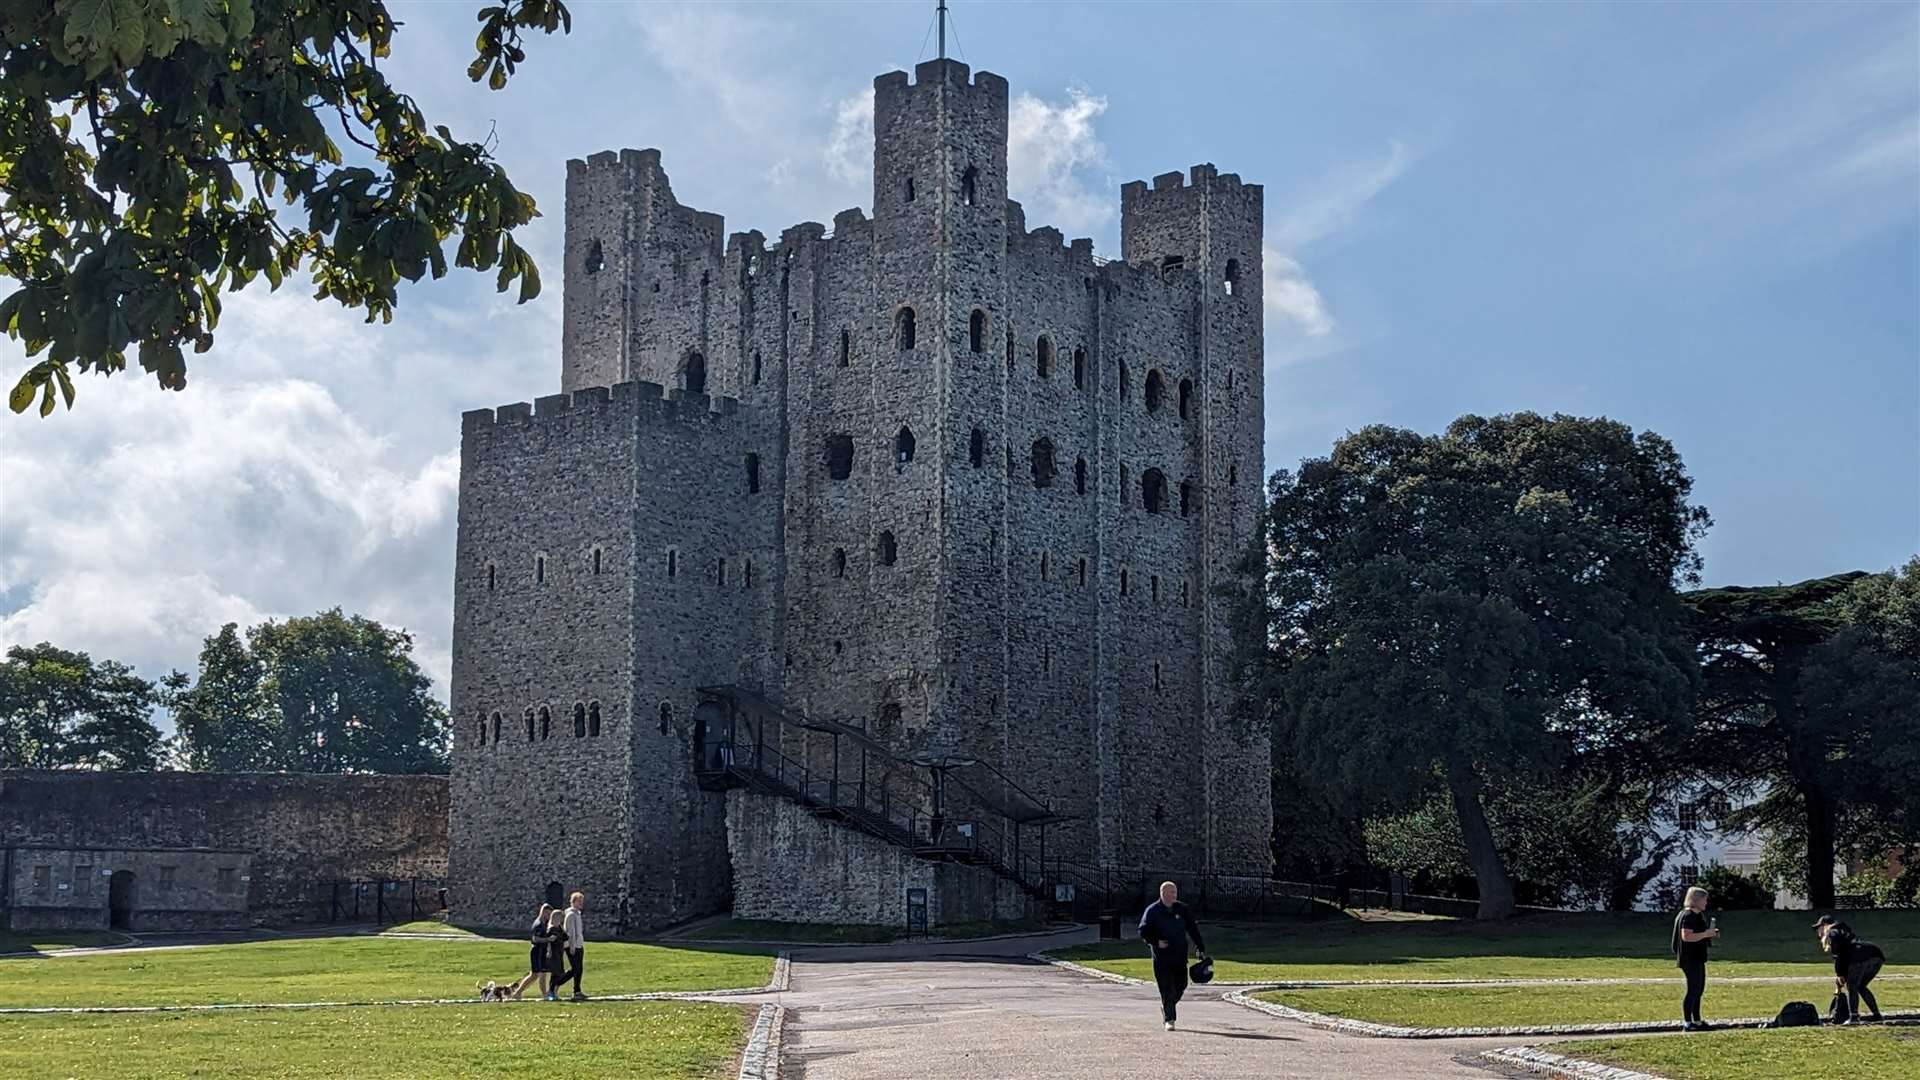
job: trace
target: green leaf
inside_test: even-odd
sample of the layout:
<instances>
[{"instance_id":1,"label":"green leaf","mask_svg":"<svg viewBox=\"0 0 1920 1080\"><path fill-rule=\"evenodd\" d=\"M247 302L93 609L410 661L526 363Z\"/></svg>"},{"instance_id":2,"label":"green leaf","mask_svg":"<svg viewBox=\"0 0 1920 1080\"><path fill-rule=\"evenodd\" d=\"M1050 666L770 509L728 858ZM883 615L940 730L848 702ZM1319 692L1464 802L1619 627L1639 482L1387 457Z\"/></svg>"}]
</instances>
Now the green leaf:
<instances>
[{"instance_id":1,"label":"green leaf","mask_svg":"<svg viewBox=\"0 0 1920 1080\"><path fill-rule=\"evenodd\" d=\"M75 395L74 387L65 365L59 365L52 369L67 408L71 409Z\"/></svg>"},{"instance_id":2,"label":"green leaf","mask_svg":"<svg viewBox=\"0 0 1920 1080\"><path fill-rule=\"evenodd\" d=\"M23 374L9 393L9 408L16 414L24 412L32 403L38 386L34 380L35 368Z\"/></svg>"},{"instance_id":3,"label":"green leaf","mask_svg":"<svg viewBox=\"0 0 1920 1080\"><path fill-rule=\"evenodd\" d=\"M110 48L115 31L116 0L55 0L55 14L64 14L63 42L77 57L92 57Z\"/></svg>"},{"instance_id":4,"label":"green leaf","mask_svg":"<svg viewBox=\"0 0 1920 1080\"><path fill-rule=\"evenodd\" d=\"M225 5L215 0L166 0L168 10L175 22L179 24L190 38L204 45L216 44L225 40L227 31L223 18Z\"/></svg>"}]
</instances>

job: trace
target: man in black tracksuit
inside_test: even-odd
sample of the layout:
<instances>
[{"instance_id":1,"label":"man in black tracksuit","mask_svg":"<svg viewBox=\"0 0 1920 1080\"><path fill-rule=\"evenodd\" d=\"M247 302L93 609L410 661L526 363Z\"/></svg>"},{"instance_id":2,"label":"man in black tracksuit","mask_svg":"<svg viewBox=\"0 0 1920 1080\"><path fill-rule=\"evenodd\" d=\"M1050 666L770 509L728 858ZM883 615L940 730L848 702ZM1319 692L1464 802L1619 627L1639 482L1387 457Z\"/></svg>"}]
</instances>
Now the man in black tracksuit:
<instances>
[{"instance_id":1,"label":"man in black tracksuit","mask_svg":"<svg viewBox=\"0 0 1920 1080\"><path fill-rule=\"evenodd\" d=\"M1165 1030L1171 1031L1175 1029L1177 1005L1187 985L1187 942L1190 937L1202 957L1208 955L1198 926L1185 905L1178 902L1177 886L1169 880L1160 886L1159 899L1144 909L1139 925L1140 936L1149 946L1152 955L1154 975L1160 993Z\"/></svg>"}]
</instances>

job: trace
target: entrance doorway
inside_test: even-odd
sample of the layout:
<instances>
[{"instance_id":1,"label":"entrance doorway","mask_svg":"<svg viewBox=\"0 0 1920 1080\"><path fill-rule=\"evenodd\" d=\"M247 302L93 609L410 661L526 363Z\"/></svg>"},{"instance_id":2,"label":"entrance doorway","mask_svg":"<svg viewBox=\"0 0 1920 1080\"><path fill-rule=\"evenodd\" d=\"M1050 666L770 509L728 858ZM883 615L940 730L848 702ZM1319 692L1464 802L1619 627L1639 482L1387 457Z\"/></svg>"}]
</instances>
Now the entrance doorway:
<instances>
[{"instance_id":1,"label":"entrance doorway","mask_svg":"<svg viewBox=\"0 0 1920 1080\"><path fill-rule=\"evenodd\" d=\"M556 909L564 908L567 904L565 893L562 884L557 881L549 881L545 888L545 903Z\"/></svg>"},{"instance_id":2,"label":"entrance doorway","mask_svg":"<svg viewBox=\"0 0 1920 1080\"><path fill-rule=\"evenodd\" d=\"M135 893L135 875L126 869L111 873L109 888L109 903L110 925L114 930L132 930L132 916Z\"/></svg>"}]
</instances>

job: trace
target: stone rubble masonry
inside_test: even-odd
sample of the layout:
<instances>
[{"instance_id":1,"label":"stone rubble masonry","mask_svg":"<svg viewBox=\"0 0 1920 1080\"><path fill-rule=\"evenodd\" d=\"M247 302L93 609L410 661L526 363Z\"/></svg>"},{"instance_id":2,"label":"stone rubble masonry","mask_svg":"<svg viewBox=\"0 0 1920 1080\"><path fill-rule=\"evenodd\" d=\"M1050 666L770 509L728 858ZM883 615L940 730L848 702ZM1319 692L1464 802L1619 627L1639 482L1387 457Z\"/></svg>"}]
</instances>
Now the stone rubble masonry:
<instances>
[{"instance_id":1,"label":"stone rubble masonry","mask_svg":"<svg viewBox=\"0 0 1920 1080\"><path fill-rule=\"evenodd\" d=\"M568 163L560 395L465 414L455 596L453 862L461 921L518 925L551 882L585 889L601 911L628 901L634 926L663 925L724 908L772 845L729 840L724 797L694 784L691 722L701 686L740 682L808 714L855 723L890 745L972 754L1070 818L1048 828L1048 854L1074 860L1265 875L1271 823L1267 738L1234 725L1225 669L1230 643L1225 598L1259 521L1263 411L1262 188L1204 164L1122 188L1122 261L1098 261L1089 242L1034 227L1007 194L1008 83L942 59L875 79L874 203L767 238L678 203L656 149L607 152ZM815 768L830 767L828 737L786 733L780 751ZM572 735L572 707L598 702L600 737Z\"/></svg>"},{"instance_id":2,"label":"stone rubble masonry","mask_svg":"<svg viewBox=\"0 0 1920 1080\"><path fill-rule=\"evenodd\" d=\"M131 872L131 930L223 929L324 919L333 881L381 879L445 879L448 854L448 782L441 776L154 773L0 770L0 848L6 852L0 880L0 908L13 928L106 928L113 873Z\"/></svg>"}]
</instances>

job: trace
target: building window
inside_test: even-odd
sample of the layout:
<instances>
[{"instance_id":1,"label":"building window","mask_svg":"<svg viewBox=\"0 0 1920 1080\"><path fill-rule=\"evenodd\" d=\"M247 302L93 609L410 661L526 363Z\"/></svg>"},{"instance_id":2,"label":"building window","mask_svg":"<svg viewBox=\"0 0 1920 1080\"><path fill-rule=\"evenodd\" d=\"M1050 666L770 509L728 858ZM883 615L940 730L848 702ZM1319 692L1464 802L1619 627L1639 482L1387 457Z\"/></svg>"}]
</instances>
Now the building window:
<instances>
[{"instance_id":1,"label":"building window","mask_svg":"<svg viewBox=\"0 0 1920 1080\"><path fill-rule=\"evenodd\" d=\"M701 353L693 352L687 356L683 369L683 387L688 394L701 394L706 392L706 363Z\"/></svg>"},{"instance_id":2,"label":"building window","mask_svg":"<svg viewBox=\"0 0 1920 1080\"><path fill-rule=\"evenodd\" d=\"M219 891L225 893L231 893L237 891L238 877L236 868L224 867L217 869L217 883Z\"/></svg>"},{"instance_id":3,"label":"building window","mask_svg":"<svg viewBox=\"0 0 1920 1080\"><path fill-rule=\"evenodd\" d=\"M749 493L759 493L761 488L760 473L760 461L757 453L747 453L745 461Z\"/></svg>"},{"instance_id":4,"label":"building window","mask_svg":"<svg viewBox=\"0 0 1920 1080\"><path fill-rule=\"evenodd\" d=\"M1031 453L1031 470L1033 483L1036 488L1044 488L1051 485L1056 472L1054 447L1050 440L1044 437L1034 442Z\"/></svg>"},{"instance_id":5,"label":"building window","mask_svg":"<svg viewBox=\"0 0 1920 1080\"><path fill-rule=\"evenodd\" d=\"M527 708L524 712L524 717L527 739L530 742L534 741L536 737L535 711L531 708Z\"/></svg>"},{"instance_id":6,"label":"building window","mask_svg":"<svg viewBox=\"0 0 1920 1080\"><path fill-rule=\"evenodd\" d=\"M1223 281L1223 287L1226 294L1230 296L1234 295L1239 279L1239 265L1238 260L1229 258L1226 263Z\"/></svg>"},{"instance_id":7,"label":"building window","mask_svg":"<svg viewBox=\"0 0 1920 1080\"><path fill-rule=\"evenodd\" d=\"M853 459L854 449L852 436L845 434L830 434L826 441L826 462L830 479L837 480L845 480L850 476Z\"/></svg>"},{"instance_id":8,"label":"building window","mask_svg":"<svg viewBox=\"0 0 1920 1080\"><path fill-rule=\"evenodd\" d=\"M549 706L543 705L538 708L539 736L542 741L546 740L550 737L551 729L551 715Z\"/></svg>"},{"instance_id":9,"label":"building window","mask_svg":"<svg viewBox=\"0 0 1920 1080\"><path fill-rule=\"evenodd\" d=\"M1040 556L1039 565L1039 575L1042 581L1048 580L1049 576L1049 558L1048 553L1042 552Z\"/></svg>"},{"instance_id":10,"label":"building window","mask_svg":"<svg viewBox=\"0 0 1920 1080\"><path fill-rule=\"evenodd\" d=\"M600 702L589 702L587 718L587 732L589 737L597 737L601 736L602 719Z\"/></svg>"},{"instance_id":11,"label":"building window","mask_svg":"<svg viewBox=\"0 0 1920 1080\"><path fill-rule=\"evenodd\" d=\"M1075 465L1075 484L1076 494L1082 495L1086 494L1087 480L1087 467L1084 457L1077 457Z\"/></svg>"},{"instance_id":12,"label":"building window","mask_svg":"<svg viewBox=\"0 0 1920 1080\"><path fill-rule=\"evenodd\" d=\"M916 192L913 178L907 177L904 183L904 197L903 201L909 203L915 201Z\"/></svg>"},{"instance_id":13,"label":"building window","mask_svg":"<svg viewBox=\"0 0 1920 1080\"><path fill-rule=\"evenodd\" d=\"M1086 373L1086 356L1084 348L1077 347L1074 351L1073 358L1073 382L1076 389L1084 389Z\"/></svg>"},{"instance_id":14,"label":"building window","mask_svg":"<svg viewBox=\"0 0 1920 1080\"><path fill-rule=\"evenodd\" d=\"M1181 419L1189 419L1193 387L1191 379L1183 378L1178 385L1178 409Z\"/></svg>"},{"instance_id":15,"label":"building window","mask_svg":"<svg viewBox=\"0 0 1920 1080\"><path fill-rule=\"evenodd\" d=\"M485 746L487 741L487 716L482 712L478 722L478 732L477 745L481 746Z\"/></svg>"},{"instance_id":16,"label":"building window","mask_svg":"<svg viewBox=\"0 0 1920 1080\"><path fill-rule=\"evenodd\" d=\"M666 554L666 572L668 577L673 579L677 574L677 550L669 548Z\"/></svg>"},{"instance_id":17,"label":"building window","mask_svg":"<svg viewBox=\"0 0 1920 1080\"><path fill-rule=\"evenodd\" d=\"M1194 486L1190 480L1182 480L1179 489L1179 506L1181 517L1189 516L1193 503Z\"/></svg>"},{"instance_id":18,"label":"building window","mask_svg":"<svg viewBox=\"0 0 1920 1080\"><path fill-rule=\"evenodd\" d=\"M742 586L745 590L753 588L754 569L751 558L743 559L743 579Z\"/></svg>"},{"instance_id":19,"label":"building window","mask_svg":"<svg viewBox=\"0 0 1920 1080\"><path fill-rule=\"evenodd\" d=\"M900 351L908 351L914 349L915 331L915 314L913 309L909 307L903 307L896 316L896 328L897 346Z\"/></svg>"},{"instance_id":20,"label":"building window","mask_svg":"<svg viewBox=\"0 0 1920 1080\"><path fill-rule=\"evenodd\" d=\"M908 426L903 425L896 434L894 442L894 453L897 464L903 465L909 463L913 460L916 442L913 434Z\"/></svg>"},{"instance_id":21,"label":"building window","mask_svg":"<svg viewBox=\"0 0 1920 1080\"><path fill-rule=\"evenodd\" d=\"M602 242L596 237L590 243L583 262L584 271L590 275L598 273L604 267L604 255Z\"/></svg>"},{"instance_id":22,"label":"building window","mask_svg":"<svg viewBox=\"0 0 1920 1080\"><path fill-rule=\"evenodd\" d=\"M74 869L73 892L76 897L86 897L92 894L92 882L94 867L89 864L76 864Z\"/></svg>"},{"instance_id":23,"label":"building window","mask_svg":"<svg viewBox=\"0 0 1920 1080\"><path fill-rule=\"evenodd\" d=\"M1157 660L1153 666L1153 689L1160 692L1163 688L1162 666Z\"/></svg>"},{"instance_id":24,"label":"building window","mask_svg":"<svg viewBox=\"0 0 1920 1080\"><path fill-rule=\"evenodd\" d=\"M837 579L845 578L847 565L847 555L844 548L836 548L833 553L832 566L833 577Z\"/></svg>"},{"instance_id":25,"label":"building window","mask_svg":"<svg viewBox=\"0 0 1920 1080\"><path fill-rule=\"evenodd\" d=\"M1150 575L1150 591L1152 601L1158 603L1160 596L1159 579L1157 575Z\"/></svg>"},{"instance_id":26,"label":"building window","mask_svg":"<svg viewBox=\"0 0 1920 1080\"><path fill-rule=\"evenodd\" d=\"M161 866L159 870L159 888L163 891L171 891L174 887L177 867L171 866Z\"/></svg>"},{"instance_id":27,"label":"building window","mask_svg":"<svg viewBox=\"0 0 1920 1080\"><path fill-rule=\"evenodd\" d=\"M487 574L487 588L489 592L495 591L497 579L495 564L489 563L486 568Z\"/></svg>"},{"instance_id":28,"label":"building window","mask_svg":"<svg viewBox=\"0 0 1920 1080\"><path fill-rule=\"evenodd\" d=\"M1228 480L1230 485L1237 485L1237 463L1230 463L1228 471Z\"/></svg>"},{"instance_id":29,"label":"building window","mask_svg":"<svg viewBox=\"0 0 1920 1080\"><path fill-rule=\"evenodd\" d=\"M672 722L672 708L669 702L661 702L658 712L659 722L659 733L666 736L670 733Z\"/></svg>"},{"instance_id":30,"label":"building window","mask_svg":"<svg viewBox=\"0 0 1920 1080\"><path fill-rule=\"evenodd\" d=\"M1684 864L1679 869L1681 885L1690 886L1698 882L1700 875L1700 867L1696 864Z\"/></svg>"},{"instance_id":31,"label":"building window","mask_svg":"<svg viewBox=\"0 0 1920 1080\"><path fill-rule=\"evenodd\" d=\"M975 167L968 166L961 175L960 186L961 203L966 206L976 206L977 171Z\"/></svg>"},{"instance_id":32,"label":"building window","mask_svg":"<svg viewBox=\"0 0 1920 1080\"><path fill-rule=\"evenodd\" d=\"M1184 255L1168 255L1162 261L1162 268L1163 277L1184 267Z\"/></svg>"},{"instance_id":33,"label":"building window","mask_svg":"<svg viewBox=\"0 0 1920 1080\"><path fill-rule=\"evenodd\" d=\"M1087 571L1087 559L1082 555L1078 560L1077 571L1078 581L1078 585L1084 587L1086 583Z\"/></svg>"},{"instance_id":34,"label":"building window","mask_svg":"<svg viewBox=\"0 0 1920 1080\"><path fill-rule=\"evenodd\" d=\"M573 708L573 722L574 738L585 738L587 731L586 711L584 703L577 701Z\"/></svg>"},{"instance_id":35,"label":"building window","mask_svg":"<svg viewBox=\"0 0 1920 1080\"><path fill-rule=\"evenodd\" d=\"M596 576L600 575L602 571L602 550L596 547L592 551L592 574Z\"/></svg>"},{"instance_id":36,"label":"building window","mask_svg":"<svg viewBox=\"0 0 1920 1080\"><path fill-rule=\"evenodd\" d=\"M1128 370L1125 365L1118 365L1117 380L1119 398L1124 401L1129 397L1130 381Z\"/></svg>"},{"instance_id":37,"label":"building window","mask_svg":"<svg viewBox=\"0 0 1920 1080\"><path fill-rule=\"evenodd\" d=\"M717 586L722 587L726 586L726 560L722 557L716 560L715 565L716 570L715 579Z\"/></svg>"},{"instance_id":38,"label":"building window","mask_svg":"<svg viewBox=\"0 0 1920 1080\"><path fill-rule=\"evenodd\" d=\"M1122 597L1129 595L1129 571L1124 567L1119 570L1119 593Z\"/></svg>"},{"instance_id":39,"label":"building window","mask_svg":"<svg viewBox=\"0 0 1920 1080\"><path fill-rule=\"evenodd\" d=\"M1053 364L1053 347L1049 337L1041 334L1036 343L1036 374L1042 378L1049 378Z\"/></svg>"},{"instance_id":40,"label":"building window","mask_svg":"<svg viewBox=\"0 0 1920 1080\"><path fill-rule=\"evenodd\" d=\"M1677 824L1679 829L1683 831L1693 831L1699 828L1700 823L1699 804L1689 800L1678 803L1677 811Z\"/></svg>"},{"instance_id":41,"label":"building window","mask_svg":"<svg viewBox=\"0 0 1920 1080\"><path fill-rule=\"evenodd\" d=\"M33 887L36 892L44 893L51 890L51 865L36 865L33 870Z\"/></svg>"},{"instance_id":42,"label":"building window","mask_svg":"<svg viewBox=\"0 0 1920 1080\"><path fill-rule=\"evenodd\" d=\"M1164 391L1164 379L1158 369L1150 369L1146 379L1144 395L1145 406L1149 412L1156 412L1161 405Z\"/></svg>"},{"instance_id":43,"label":"building window","mask_svg":"<svg viewBox=\"0 0 1920 1080\"><path fill-rule=\"evenodd\" d=\"M1006 337L1006 359L1008 374L1013 375L1016 369L1015 340L1012 331L1009 330Z\"/></svg>"},{"instance_id":44,"label":"building window","mask_svg":"<svg viewBox=\"0 0 1920 1080\"><path fill-rule=\"evenodd\" d=\"M1142 475L1143 506L1150 513L1159 513L1165 508L1167 497L1167 483L1163 473L1156 468L1149 468Z\"/></svg>"},{"instance_id":45,"label":"building window","mask_svg":"<svg viewBox=\"0 0 1920 1080\"><path fill-rule=\"evenodd\" d=\"M753 364L751 380L753 385L759 385L762 378L762 359L760 351L756 350L753 355Z\"/></svg>"},{"instance_id":46,"label":"building window","mask_svg":"<svg viewBox=\"0 0 1920 1080\"><path fill-rule=\"evenodd\" d=\"M985 447L985 435L983 429L977 426L972 429L969 439L968 459L971 466L977 469L983 467Z\"/></svg>"},{"instance_id":47,"label":"building window","mask_svg":"<svg viewBox=\"0 0 1920 1080\"><path fill-rule=\"evenodd\" d=\"M492 741L497 748L500 741L502 718L501 714L497 710L491 714Z\"/></svg>"},{"instance_id":48,"label":"building window","mask_svg":"<svg viewBox=\"0 0 1920 1080\"><path fill-rule=\"evenodd\" d=\"M839 366L845 368L850 366L851 339L850 328L843 328L840 339Z\"/></svg>"},{"instance_id":49,"label":"building window","mask_svg":"<svg viewBox=\"0 0 1920 1080\"><path fill-rule=\"evenodd\" d=\"M984 311L976 309L970 314L969 325L969 340L970 350L976 354L984 352L987 329L987 317Z\"/></svg>"},{"instance_id":50,"label":"building window","mask_svg":"<svg viewBox=\"0 0 1920 1080\"><path fill-rule=\"evenodd\" d=\"M544 584L544 578L545 560L544 556L536 556L536 584Z\"/></svg>"},{"instance_id":51,"label":"building window","mask_svg":"<svg viewBox=\"0 0 1920 1080\"><path fill-rule=\"evenodd\" d=\"M874 734L876 738L890 738L896 736L901 729L902 707L897 703L887 703L882 705L876 716Z\"/></svg>"},{"instance_id":52,"label":"building window","mask_svg":"<svg viewBox=\"0 0 1920 1080\"><path fill-rule=\"evenodd\" d=\"M897 544L894 534L890 531L883 531L879 536L877 546L878 559L881 565L892 566L896 564L897 558Z\"/></svg>"}]
</instances>

